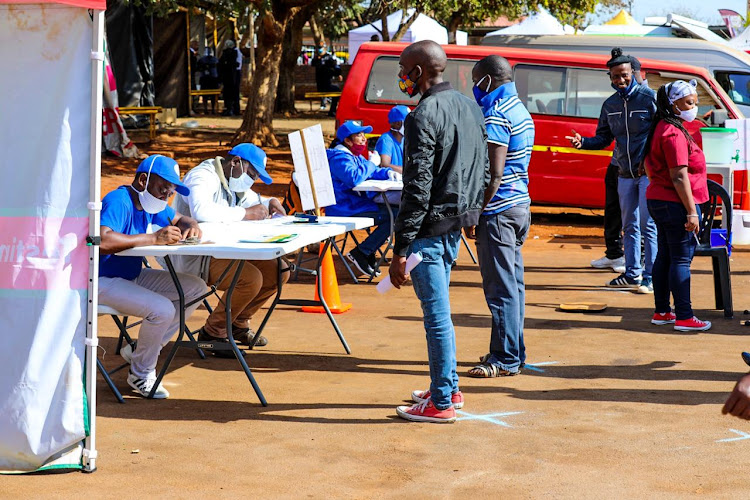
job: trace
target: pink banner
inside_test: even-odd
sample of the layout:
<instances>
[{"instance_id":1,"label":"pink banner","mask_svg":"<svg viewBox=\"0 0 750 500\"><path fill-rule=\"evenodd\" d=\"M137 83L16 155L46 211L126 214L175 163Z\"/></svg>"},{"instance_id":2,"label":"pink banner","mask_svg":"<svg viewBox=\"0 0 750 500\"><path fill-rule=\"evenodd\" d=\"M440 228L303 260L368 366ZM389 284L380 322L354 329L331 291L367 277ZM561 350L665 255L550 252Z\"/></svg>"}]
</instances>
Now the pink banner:
<instances>
[{"instance_id":1,"label":"pink banner","mask_svg":"<svg viewBox=\"0 0 750 500\"><path fill-rule=\"evenodd\" d=\"M33 290L87 289L88 267L88 250L86 244L88 229L88 218L0 217L0 289Z\"/></svg>"}]
</instances>

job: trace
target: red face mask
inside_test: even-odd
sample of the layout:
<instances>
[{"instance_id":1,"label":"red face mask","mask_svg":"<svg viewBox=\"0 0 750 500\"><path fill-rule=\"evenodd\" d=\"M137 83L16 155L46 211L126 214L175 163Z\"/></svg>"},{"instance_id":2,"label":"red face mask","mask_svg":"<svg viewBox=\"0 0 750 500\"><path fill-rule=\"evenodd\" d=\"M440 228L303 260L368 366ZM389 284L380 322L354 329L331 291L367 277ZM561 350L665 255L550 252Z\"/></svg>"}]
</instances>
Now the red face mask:
<instances>
[{"instance_id":1,"label":"red face mask","mask_svg":"<svg viewBox=\"0 0 750 500\"><path fill-rule=\"evenodd\" d=\"M363 154L366 150L367 146L367 144L360 144L362 145L355 144L351 144L353 145L349 148L352 153L356 156L362 156Z\"/></svg>"}]
</instances>

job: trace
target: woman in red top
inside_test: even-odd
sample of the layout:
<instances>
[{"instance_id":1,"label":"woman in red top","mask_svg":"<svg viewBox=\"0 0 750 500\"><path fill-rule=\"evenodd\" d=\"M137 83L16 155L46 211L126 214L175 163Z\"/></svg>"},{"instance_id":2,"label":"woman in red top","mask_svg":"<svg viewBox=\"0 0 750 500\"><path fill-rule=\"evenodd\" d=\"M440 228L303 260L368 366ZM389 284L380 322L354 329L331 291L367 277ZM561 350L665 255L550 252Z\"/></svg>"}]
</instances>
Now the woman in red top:
<instances>
[{"instance_id":1,"label":"woman in red top","mask_svg":"<svg viewBox=\"0 0 750 500\"><path fill-rule=\"evenodd\" d=\"M651 322L658 325L675 324L674 329L680 331L706 331L712 326L710 322L700 320L693 315L690 298L690 266L696 246L700 217L699 205L708 201L708 194L705 157L702 151L685 128L684 123L693 121L697 114L698 99L695 79L688 82L679 80L661 87L657 94L657 114L646 146L647 154L645 165L650 181L646 194L648 209L657 226L657 236L658 250L653 269L653 280L655 312ZM670 292L674 300L675 312L670 309Z\"/></svg>"}]
</instances>

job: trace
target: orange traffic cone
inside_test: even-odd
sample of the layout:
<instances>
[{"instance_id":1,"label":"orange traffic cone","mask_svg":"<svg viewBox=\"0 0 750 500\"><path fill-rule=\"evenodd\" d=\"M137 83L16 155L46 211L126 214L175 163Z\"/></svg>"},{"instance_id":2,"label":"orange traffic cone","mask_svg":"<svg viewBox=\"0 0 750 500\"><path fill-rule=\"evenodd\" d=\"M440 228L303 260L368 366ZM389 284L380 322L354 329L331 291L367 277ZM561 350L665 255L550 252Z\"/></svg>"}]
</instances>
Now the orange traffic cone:
<instances>
[{"instance_id":1,"label":"orange traffic cone","mask_svg":"<svg viewBox=\"0 0 750 500\"><path fill-rule=\"evenodd\" d=\"M321 275L316 278L316 285L315 300L321 300L317 291L317 280L322 280L322 288L325 301L332 313L337 314L344 313L352 307L352 303L341 303L336 274L331 252L329 247L323 257L321 268ZM309 313L325 313L323 306L303 306L301 311Z\"/></svg>"}]
</instances>

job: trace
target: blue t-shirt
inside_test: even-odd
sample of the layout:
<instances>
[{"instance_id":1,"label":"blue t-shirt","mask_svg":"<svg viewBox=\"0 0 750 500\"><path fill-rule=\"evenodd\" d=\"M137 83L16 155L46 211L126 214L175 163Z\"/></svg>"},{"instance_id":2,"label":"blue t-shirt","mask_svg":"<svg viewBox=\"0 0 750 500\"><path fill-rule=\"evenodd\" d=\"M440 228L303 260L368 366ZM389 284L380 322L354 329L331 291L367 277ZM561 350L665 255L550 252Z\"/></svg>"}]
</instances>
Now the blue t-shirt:
<instances>
[{"instance_id":1,"label":"blue t-shirt","mask_svg":"<svg viewBox=\"0 0 750 500\"><path fill-rule=\"evenodd\" d=\"M176 213L172 207L168 206L162 211L156 214L150 214L136 208L130 195L131 188L127 186L120 187L106 195L102 201L102 208L100 226L106 226L119 233L129 235L153 233L164 227L170 225ZM126 257L111 254L100 256L99 277L118 277L134 281L139 275L142 267L142 257Z\"/></svg>"},{"instance_id":2,"label":"blue t-shirt","mask_svg":"<svg viewBox=\"0 0 750 500\"><path fill-rule=\"evenodd\" d=\"M403 140L400 144L396 139L391 131L390 131L382 135L381 135L376 144L375 150L381 155L389 155L391 159L390 163L395 166L403 167Z\"/></svg>"},{"instance_id":3,"label":"blue t-shirt","mask_svg":"<svg viewBox=\"0 0 750 500\"><path fill-rule=\"evenodd\" d=\"M518 205L530 203L528 187L529 178L528 169L534 142L535 129L533 121L528 111L518 97L515 85L512 81L499 87L480 101L484 113L488 142L508 148L502 179L497 192L483 212L486 216L496 214Z\"/></svg>"}]
</instances>

